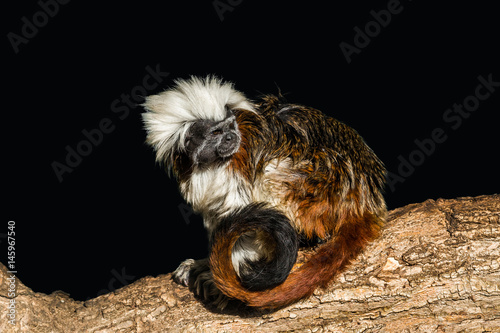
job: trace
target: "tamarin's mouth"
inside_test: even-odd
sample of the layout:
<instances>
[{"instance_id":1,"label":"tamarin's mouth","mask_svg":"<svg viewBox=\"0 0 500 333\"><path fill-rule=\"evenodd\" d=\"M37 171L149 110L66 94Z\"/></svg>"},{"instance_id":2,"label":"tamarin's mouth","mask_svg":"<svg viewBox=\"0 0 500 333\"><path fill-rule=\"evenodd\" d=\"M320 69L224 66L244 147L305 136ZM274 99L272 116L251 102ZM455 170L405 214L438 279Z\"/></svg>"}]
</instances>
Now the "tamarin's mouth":
<instances>
[{"instance_id":1,"label":"tamarin's mouth","mask_svg":"<svg viewBox=\"0 0 500 333\"><path fill-rule=\"evenodd\" d=\"M233 155L239 148L241 140L237 134L233 132L229 132L224 134L221 140L221 142L217 148L217 153L219 157L225 158Z\"/></svg>"},{"instance_id":2,"label":"tamarin's mouth","mask_svg":"<svg viewBox=\"0 0 500 333\"><path fill-rule=\"evenodd\" d=\"M231 156L235 153L236 153L239 148L239 143L235 142L234 143L228 146L222 146L222 145L217 148L217 154L222 158L226 158Z\"/></svg>"}]
</instances>

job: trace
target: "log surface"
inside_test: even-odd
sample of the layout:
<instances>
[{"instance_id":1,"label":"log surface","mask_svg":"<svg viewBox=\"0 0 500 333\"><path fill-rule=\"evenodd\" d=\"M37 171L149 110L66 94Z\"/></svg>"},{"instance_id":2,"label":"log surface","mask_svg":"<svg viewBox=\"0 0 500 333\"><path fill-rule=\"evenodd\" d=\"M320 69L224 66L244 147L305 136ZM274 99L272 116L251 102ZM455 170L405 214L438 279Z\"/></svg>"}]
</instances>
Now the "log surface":
<instances>
[{"instance_id":1,"label":"log surface","mask_svg":"<svg viewBox=\"0 0 500 333\"><path fill-rule=\"evenodd\" d=\"M249 315L216 313L206 309L186 288L173 283L170 274L144 278L115 291L84 302L74 300L61 291L48 295L35 292L16 279L16 322L13 326L9 321L8 274L5 266L0 263L0 332L182 332L186 331L207 332L259 331L342 332L500 332L500 195L431 200L392 210L381 237L372 244L325 290L319 290L310 298L275 312Z\"/></svg>"}]
</instances>

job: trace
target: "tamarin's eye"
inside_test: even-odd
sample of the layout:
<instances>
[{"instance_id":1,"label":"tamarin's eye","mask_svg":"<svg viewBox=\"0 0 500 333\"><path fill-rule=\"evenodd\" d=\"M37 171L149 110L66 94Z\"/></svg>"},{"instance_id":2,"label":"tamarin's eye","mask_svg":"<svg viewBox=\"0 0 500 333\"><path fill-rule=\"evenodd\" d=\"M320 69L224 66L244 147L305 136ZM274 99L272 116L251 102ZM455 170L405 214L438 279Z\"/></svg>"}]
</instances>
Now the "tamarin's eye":
<instances>
[{"instance_id":1,"label":"tamarin's eye","mask_svg":"<svg viewBox=\"0 0 500 333\"><path fill-rule=\"evenodd\" d=\"M210 133L213 135L219 135L223 133L224 132L220 129L217 129L213 131Z\"/></svg>"}]
</instances>

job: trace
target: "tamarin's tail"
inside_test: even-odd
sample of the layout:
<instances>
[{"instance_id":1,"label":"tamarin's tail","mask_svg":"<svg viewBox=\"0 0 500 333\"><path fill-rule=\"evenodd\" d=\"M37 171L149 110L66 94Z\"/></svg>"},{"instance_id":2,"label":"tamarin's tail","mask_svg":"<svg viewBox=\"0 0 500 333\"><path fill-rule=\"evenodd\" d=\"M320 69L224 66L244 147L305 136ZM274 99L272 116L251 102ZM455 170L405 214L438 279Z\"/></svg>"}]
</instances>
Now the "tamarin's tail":
<instances>
[{"instance_id":1,"label":"tamarin's tail","mask_svg":"<svg viewBox=\"0 0 500 333\"><path fill-rule=\"evenodd\" d=\"M292 227L288 218L276 209L269 207L263 203L253 203L235 212L221 220L214 233L212 234L210 260L211 269L216 268L219 280L236 279L239 287L249 291L257 291L271 288L285 281L296 261L298 249L298 239L296 231ZM238 267L233 267L236 259Z\"/></svg>"},{"instance_id":2,"label":"tamarin's tail","mask_svg":"<svg viewBox=\"0 0 500 333\"><path fill-rule=\"evenodd\" d=\"M264 309L277 309L293 303L312 294L317 287L326 288L335 275L341 271L349 262L357 256L367 243L376 238L383 221L374 214L367 213L359 217L353 216L342 221L337 230L330 240L318 247L316 253L306 262L286 276L283 282L273 286L264 290L252 290L252 281L243 276L239 278L232 264L231 254L233 247L241 235L250 230L254 230L270 223L255 223L251 226L247 226L252 215L247 213L246 216L240 216L220 225L214 236L209 259L214 280L217 287L227 296L240 300L249 306ZM266 266L260 261L262 276L271 280L273 276L282 274ZM276 239L276 257L287 255L279 252L284 244L282 240ZM279 219L279 223L289 223L288 220ZM288 230L282 235L291 235ZM286 261L287 257L276 260ZM293 256L293 263L297 258ZM285 270L286 275L290 272Z\"/></svg>"}]
</instances>

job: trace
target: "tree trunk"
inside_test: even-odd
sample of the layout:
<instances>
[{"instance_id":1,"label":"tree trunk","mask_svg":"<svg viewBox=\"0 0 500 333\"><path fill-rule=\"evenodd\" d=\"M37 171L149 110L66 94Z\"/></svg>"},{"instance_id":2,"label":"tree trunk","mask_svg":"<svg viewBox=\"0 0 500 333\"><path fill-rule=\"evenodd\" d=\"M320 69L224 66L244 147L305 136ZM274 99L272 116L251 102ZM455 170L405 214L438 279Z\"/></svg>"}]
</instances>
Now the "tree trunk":
<instances>
[{"instance_id":1,"label":"tree trunk","mask_svg":"<svg viewBox=\"0 0 500 333\"><path fill-rule=\"evenodd\" d=\"M500 332L500 194L449 200L438 199L410 205L391 211L382 236L371 245L325 291L319 290L310 298L278 311L264 314L245 315L215 313L208 310L194 298L188 289L172 282L170 274L144 278L113 292L85 302L75 301L60 291L47 295L35 292L15 280L15 325L9 324L12 301L8 289L10 282L6 267L0 264L0 332L121 332L246 331L364 332Z\"/></svg>"}]
</instances>

